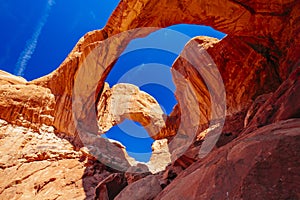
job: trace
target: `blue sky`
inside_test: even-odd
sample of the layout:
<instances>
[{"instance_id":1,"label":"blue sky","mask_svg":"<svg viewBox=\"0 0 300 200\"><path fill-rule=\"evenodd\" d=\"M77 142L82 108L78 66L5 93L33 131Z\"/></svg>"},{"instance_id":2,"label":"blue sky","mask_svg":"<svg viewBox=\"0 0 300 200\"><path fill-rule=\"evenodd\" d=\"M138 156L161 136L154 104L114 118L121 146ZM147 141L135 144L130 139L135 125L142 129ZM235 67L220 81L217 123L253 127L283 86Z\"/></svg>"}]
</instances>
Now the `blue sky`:
<instances>
[{"instance_id":1,"label":"blue sky","mask_svg":"<svg viewBox=\"0 0 300 200\"><path fill-rule=\"evenodd\" d=\"M0 21L3 28L0 34L1 45L0 48L0 69L17 75L21 75L28 80L32 80L45 75L55 70L66 57L80 38L87 32L93 30L102 28L106 23L109 17L119 1L115 0L91 0L87 1L79 0L66 1L50 0L29 0L25 1L15 0L6 1L0 0ZM130 51L122 55L109 75L107 81L112 86L119 82L135 83L146 78L145 74L147 74L148 83L140 85L140 89L145 91L154 96L159 103L166 114L171 112L176 100L170 87L172 87L171 75L168 70L158 72L154 71L155 66L160 66L171 67L177 55L171 52L165 50L145 47L134 51ZM147 38L134 40L129 46L133 47L138 44L140 47L144 44L162 44L166 46L171 46L175 44L179 51L182 49L188 38L200 35L205 35L220 38L224 37L224 34L216 31L209 27L192 25L177 25L168 28L173 31L161 30L148 36ZM119 126L113 127L106 135L111 138L122 142L126 147L130 155L141 161L147 161L151 154L151 145L153 141L151 138L146 138L147 134L144 129L137 124L127 120ZM177 31L186 35L187 39L179 40L171 32ZM162 74L161 78L169 83L161 84L156 78L155 73ZM124 74L130 73L132 69L136 69L135 76L129 75L130 79L124 79ZM131 134L135 129L139 130L139 134ZM152 72L147 71L150 67ZM152 82L151 75L154 78Z\"/></svg>"},{"instance_id":2,"label":"blue sky","mask_svg":"<svg viewBox=\"0 0 300 200\"><path fill-rule=\"evenodd\" d=\"M20 56L27 46L33 45L32 37L39 32L38 29L41 28L40 33L37 38L36 44L34 51L29 59L27 59L26 68L23 75L27 80L31 80L47 74L56 69L72 49L77 42L86 32L97 29L102 28L105 24L111 13L118 3L116 0L103 1L95 0L82 1L84 0L61 1L57 0L28 0L24 1L14 0L0 0L0 18L2 27L0 53L1 53L0 64L0 69L13 73L18 62Z\"/></svg>"}]
</instances>

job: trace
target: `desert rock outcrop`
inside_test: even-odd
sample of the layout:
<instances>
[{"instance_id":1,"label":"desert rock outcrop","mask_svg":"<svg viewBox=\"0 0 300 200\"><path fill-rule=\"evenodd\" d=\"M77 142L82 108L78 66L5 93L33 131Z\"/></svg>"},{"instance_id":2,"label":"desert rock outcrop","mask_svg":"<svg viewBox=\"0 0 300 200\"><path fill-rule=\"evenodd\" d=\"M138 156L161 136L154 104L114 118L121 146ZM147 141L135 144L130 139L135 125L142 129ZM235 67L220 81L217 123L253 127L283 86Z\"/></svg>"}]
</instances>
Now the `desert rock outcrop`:
<instances>
[{"instance_id":1,"label":"desert rock outcrop","mask_svg":"<svg viewBox=\"0 0 300 200\"><path fill-rule=\"evenodd\" d=\"M209 1L122 0L103 29L90 32L82 37L69 55L57 70L48 75L29 82L0 70L0 199L111 199L115 197L123 199L137 187L140 191L134 195L138 200L143 194L152 199L212 199L300 199L299 149L300 143L299 100L300 4L298 0L244 1L237 0ZM196 37L187 44L172 66L173 79L177 87L176 96L178 102L170 116L162 117L160 111L153 113L145 111L153 99L130 86L122 89L131 91L142 102L147 102L145 106L134 105L133 118L145 125L154 118L160 125L163 119L165 127L161 129L159 139L166 138L157 148L157 154L165 153L170 149L173 161L164 171L150 175L146 165L140 163L132 167L126 159L120 144L112 143L96 135L104 123L104 116L109 119L104 130L121 121L122 113L113 116L110 109L105 108L104 99L111 101L105 95L115 90L123 99L124 91L119 91L117 86L110 89L105 84L105 80L118 57L132 39L145 36L155 30L179 23L208 25L228 35L220 41L205 37ZM185 54L191 54L190 59L197 64L205 59L203 51L217 68L223 81L226 94L225 104L227 108L226 117L222 111L223 104L214 111L209 107L213 103L209 87L194 67L185 58ZM225 122L218 145L212 145L212 151L203 158L198 155L206 138L215 129L206 129L210 120L220 120L211 116L224 116ZM188 89L195 94L181 93L182 81L188 82ZM181 145L186 143L186 136L189 136L189 144L183 148L183 154L177 154ZM102 154L96 154L99 147L103 148ZM133 31L133 28L155 27ZM216 98L222 97L223 93L216 93ZM218 87L214 86L212 91L218 92ZM154 187L153 192L144 186ZM186 112L192 113L185 118ZM144 110L142 115L137 110ZM177 134L180 128L184 131ZM84 146L97 147L93 149ZM196 41L196 48L192 48ZM112 166L119 166L118 170ZM107 157L113 152L112 157Z\"/></svg>"},{"instance_id":2,"label":"desert rock outcrop","mask_svg":"<svg viewBox=\"0 0 300 200\"><path fill-rule=\"evenodd\" d=\"M108 131L113 126L121 123L125 119L129 119L140 123L147 131L149 135L155 139L159 133L162 128L165 127L165 122L164 117L165 115L157 101L153 97L146 93L142 91L140 91L138 87L130 84L119 83L114 86L110 89L107 83L104 88L97 105L97 110L99 130L100 133L104 133Z\"/></svg>"}]
</instances>

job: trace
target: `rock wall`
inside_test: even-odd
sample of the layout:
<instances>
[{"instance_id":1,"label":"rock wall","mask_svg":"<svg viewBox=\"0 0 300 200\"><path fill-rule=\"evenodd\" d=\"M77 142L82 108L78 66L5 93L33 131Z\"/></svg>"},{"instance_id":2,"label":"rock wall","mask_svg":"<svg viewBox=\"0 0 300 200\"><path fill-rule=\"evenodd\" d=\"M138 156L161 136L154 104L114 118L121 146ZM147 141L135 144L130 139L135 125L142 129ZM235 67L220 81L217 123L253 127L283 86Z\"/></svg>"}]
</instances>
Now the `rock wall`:
<instances>
[{"instance_id":1,"label":"rock wall","mask_svg":"<svg viewBox=\"0 0 300 200\"><path fill-rule=\"evenodd\" d=\"M35 85L29 85L27 81L19 77L14 76L10 74L0 71L0 111L0 118L8 121L13 124L19 125L25 127L29 127L38 130L42 124L50 126L52 125L54 120L54 116L55 98L50 89Z\"/></svg>"},{"instance_id":2,"label":"rock wall","mask_svg":"<svg viewBox=\"0 0 300 200\"><path fill-rule=\"evenodd\" d=\"M208 198L221 199L300 199L299 150L300 142L299 107L298 98L299 94L300 4L298 0L272 0L267 2L234 0L212 1L123 0L118 6L103 29L90 32L82 37L69 55L57 70L46 76L30 82L4 72L0 72L0 119L0 199L114 199L144 199L204 199ZM144 36L158 29L180 23L208 25L228 35L220 41L203 37L195 38L189 42L172 67L184 77L194 89L196 96L192 97L180 93L180 79L174 75L177 91L176 96L179 103L165 120L166 127L161 130L159 138L168 138L171 153L174 149L171 144L181 123L188 130L195 125L199 130L184 154L175 158L165 170L150 176L149 168L141 163L131 167L119 145L105 140L86 137L82 138L81 131L98 133L96 105L98 105L99 122L103 122L100 117L110 113L104 113L103 100L107 91L104 81L120 54L132 39ZM220 139L212 152L202 159L198 155L204 139L210 130L203 130L214 112L209 108L213 101L209 97L204 78L199 76L191 65L183 59L193 42L200 44L199 49L206 49L221 75L225 87L227 112L225 124ZM91 149L81 148L83 143L101 147L105 150L102 157L97 157ZM190 121L181 119L182 109L189 111L194 108L199 110ZM107 41L119 33L125 33L107 47ZM155 27L131 32L125 31L142 27ZM167 147L163 144L157 154L166 152ZM201 57L190 57L196 63L202 62ZM153 166L158 166L159 159L152 158ZM113 151L114 159L104 157ZM82 100L74 102L74 94ZM95 120L81 126L81 122ZM114 165L122 166L119 170L112 167ZM144 119L136 116L137 121ZM92 68L92 74L86 67ZM197 120L201 114L202 121ZM74 116L74 103L76 103Z\"/></svg>"}]
</instances>

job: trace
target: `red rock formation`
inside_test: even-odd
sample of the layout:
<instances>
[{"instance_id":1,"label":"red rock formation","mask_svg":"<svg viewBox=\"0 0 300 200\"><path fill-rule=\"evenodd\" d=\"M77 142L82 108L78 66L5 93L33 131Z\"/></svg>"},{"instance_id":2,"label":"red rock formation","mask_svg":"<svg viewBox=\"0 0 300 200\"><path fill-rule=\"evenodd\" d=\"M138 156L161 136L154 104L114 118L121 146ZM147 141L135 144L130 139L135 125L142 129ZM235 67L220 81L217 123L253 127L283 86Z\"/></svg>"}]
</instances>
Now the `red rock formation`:
<instances>
[{"instance_id":1,"label":"red rock formation","mask_svg":"<svg viewBox=\"0 0 300 200\"><path fill-rule=\"evenodd\" d=\"M165 170L166 166L171 163L171 155L169 150L168 143L167 139L160 139L162 140L157 140L153 142L152 147L152 154L149 161L145 164L148 166L150 172L155 173L161 172L161 171Z\"/></svg>"},{"instance_id":2,"label":"red rock formation","mask_svg":"<svg viewBox=\"0 0 300 200\"><path fill-rule=\"evenodd\" d=\"M10 74L6 72L2 71L0 71L0 80L1 85L12 84L12 85L19 84L25 84L27 82L24 78L20 77L17 77Z\"/></svg>"},{"instance_id":3,"label":"red rock formation","mask_svg":"<svg viewBox=\"0 0 300 200\"><path fill-rule=\"evenodd\" d=\"M123 174L115 173L109 176L98 184L95 190L95 192L94 199L101 200L105 200L114 199L117 195L127 184L126 180Z\"/></svg>"},{"instance_id":4,"label":"red rock formation","mask_svg":"<svg viewBox=\"0 0 300 200\"><path fill-rule=\"evenodd\" d=\"M19 125L25 127L29 127L37 130L44 124L49 126L53 125L54 115L55 97L48 88L43 87L35 85L29 85L26 80L9 74L5 72L0 71L0 118L9 121L10 123Z\"/></svg>"},{"instance_id":5,"label":"red rock formation","mask_svg":"<svg viewBox=\"0 0 300 200\"><path fill-rule=\"evenodd\" d=\"M261 128L250 134L240 138L213 152L209 156L202 160L196 162L176 177L174 181L163 190L155 199L205 199L209 198L220 199L298 199L300 190L299 183L299 161L300 151L299 147L300 133L300 119L293 119L266 126Z\"/></svg>"},{"instance_id":6,"label":"red rock formation","mask_svg":"<svg viewBox=\"0 0 300 200\"><path fill-rule=\"evenodd\" d=\"M103 29L88 33L82 38L59 68L49 75L30 82L0 71L0 199L85 199L105 198L111 199L116 196L126 199L137 187L136 199L143 198L143 194L149 198L164 199L197 199L202 198L227 199L299 199L299 166L300 126L299 117L299 98L300 4L298 0L276 1L252 1L228 0L220 2L204 1L131 0L121 1ZM201 38L193 40L203 46L218 68L225 85L226 95L227 115L219 146L203 159L199 159L199 150L203 145L203 138L213 129L202 132L203 127L196 132L197 137L191 137L183 155L177 155L176 146L186 143L185 136L189 134L189 129L199 128L199 124L205 124L214 112L208 106L215 102L208 98L207 86L204 85L205 77L201 78L183 57L185 52L189 53L191 41L172 67L181 72L195 90L195 98L190 99L193 95L177 93L179 104L174 109L172 114L166 121L166 126L160 134L169 139L169 147L176 157L165 172L152 176L132 178L129 170L126 175L110 167L119 165L119 170L128 171L130 167L120 147L94 135L98 130L96 118L96 105L105 93L104 81L119 55L133 38L144 36L157 29L179 23L208 25L227 34L220 42ZM198 113L182 119L186 112L195 108L200 109ZM196 63L203 60L200 53L190 58ZM97 148L88 150L81 148L82 142ZM175 134L180 127L177 122L184 125L184 134ZM142 27L158 27L128 32L124 31ZM174 76L178 88L182 85L178 77ZM117 191L110 188L115 185L122 186ZM126 32L115 40L114 35ZM264 95L264 100L256 99L259 95ZM155 190L148 189L154 182ZM102 154L97 154L98 148L102 148ZM114 151L113 159L107 155ZM205 118L198 121L199 114ZM164 188L161 192L158 183Z\"/></svg>"},{"instance_id":7,"label":"red rock formation","mask_svg":"<svg viewBox=\"0 0 300 200\"><path fill-rule=\"evenodd\" d=\"M244 130L244 133L249 133L258 128L259 127L276 122L292 118L300 118L300 105L298 101L300 93L299 94L300 88L300 67L298 67L289 77L286 81L284 81L280 87L272 94L267 96L268 97L255 113L252 119L246 127L246 130Z\"/></svg>"},{"instance_id":8,"label":"red rock formation","mask_svg":"<svg viewBox=\"0 0 300 200\"><path fill-rule=\"evenodd\" d=\"M84 199L86 195L82 182L82 176L86 168L87 159L81 151L74 151L74 147L66 140L55 135L53 127L47 126L43 126L38 132L21 126L14 126L3 120L0 120L0 150L1 154L0 159L0 198L3 199L53 199L57 198L68 199Z\"/></svg>"},{"instance_id":9,"label":"red rock formation","mask_svg":"<svg viewBox=\"0 0 300 200\"><path fill-rule=\"evenodd\" d=\"M104 133L108 131L112 126L119 124L125 120L123 119L129 119L138 122L143 126L144 126L150 136L154 138L159 138L156 136L165 125L164 115L165 115L157 101L153 97L146 93L142 91L136 86L129 84L119 83L121 84L117 84L110 89L108 85L109 84L105 84L102 95L100 96L97 107L98 122L100 133Z\"/></svg>"},{"instance_id":10,"label":"red rock formation","mask_svg":"<svg viewBox=\"0 0 300 200\"><path fill-rule=\"evenodd\" d=\"M127 187L118 194L115 198L117 200L126 200L129 198L133 200L149 199L153 199L160 193L162 189L159 182L157 177L153 175L149 175L151 176L147 176L147 177L135 182Z\"/></svg>"},{"instance_id":11,"label":"red rock formation","mask_svg":"<svg viewBox=\"0 0 300 200\"><path fill-rule=\"evenodd\" d=\"M209 25L228 34L228 40L223 40L214 58L220 70L225 70L223 79L230 81L237 76L244 80L250 79L250 82L261 81L256 87L247 88L247 84L243 81L239 81L240 94L245 96L236 96L243 99L242 104L235 98L229 99L234 106L228 109L237 112L246 103L256 96L262 94L264 90L274 91L282 79L284 80L296 65L298 61L297 52L299 40L299 28L297 20L299 8L297 1L279 2L254 2L253 5L260 4L252 8L252 4L236 1L228 1L213 3L208 1L198 2L165 1L145 0L143 1L122 1L110 18L104 29L88 33L81 39L65 61L61 65L59 69L47 76L32 82L34 84L41 85L49 88L56 97L56 103L54 123L57 129L62 132L73 135L75 131L72 119L71 102L75 76L76 72L81 68L85 59L91 51L98 46L100 42L118 33L135 28L144 27L164 27L178 23L199 24ZM110 51L104 51L105 47L101 51L102 69L101 74L94 75L101 79L99 89L103 85L103 81L112 67L115 60L131 39L145 35L151 30L132 33L129 37L124 35L118 39L119 43L110 46ZM251 66L257 66L255 71L250 70L255 73L248 78L243 75L247 67L251 68ZM233 95L237 86L233 83L225 88L229 94ZM93 103L82 102L87 105L88 110L93 107ZM286 55L290 55L288 61ZM93 63L96 67L98 63ZM289 65L281 63L290 63ZM289 19L289 23L285 22Z\"/></svg>"}]
</instances>

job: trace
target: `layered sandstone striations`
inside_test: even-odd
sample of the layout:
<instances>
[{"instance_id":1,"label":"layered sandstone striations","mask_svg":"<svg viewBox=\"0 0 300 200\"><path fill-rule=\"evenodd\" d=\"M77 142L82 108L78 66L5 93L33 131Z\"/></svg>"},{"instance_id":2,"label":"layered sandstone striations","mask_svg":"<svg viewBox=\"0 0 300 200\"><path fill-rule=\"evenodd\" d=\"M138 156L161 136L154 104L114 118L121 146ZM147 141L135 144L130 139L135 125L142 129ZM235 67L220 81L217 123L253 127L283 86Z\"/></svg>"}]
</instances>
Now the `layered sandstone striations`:
<instances>
[{"instance_id":1,"label":"layered sandstone striations","mask_svg":"<svg viewBox=\"0 0 300 200\"><path fill-rule=\"evenodd\" d=\"M165 1L146 0L142 1L122 1L110 18L107 24L103 29L86 34L78 43L68 57L62 64L59 69L49 75L35 81L32 83L50 88L56 98L55 114L54 123L59 131L73 135L75 131L72 121L72 92L78 71L85 65L84 61L97 46L96 54L100 56L101 64L96 60L88 65L101 69L98 73L94 74L84 81L89 82L94 79L100 80L100 88L102 88L105 79L115 60L131 39L145 35L156 29L141 30L122 35L109 46L110 51L106 51L106 43L101 43L121 32L139 27L164 27L178 23L197 24L209 25L229 35L218 44L215 62L223 76L229 82L234 81L231 85L227 85L226 92L229 97L228 101L233 101L229 107L232 111L237 112L254 98L266 91L274 91L279 85L281 81L287 78L289 74L297 65L298 59L297 52L299 40L299 27L298 23L299 11L299 5L298 1L276 2L254 2L250 4L237 1L228 1L213 3L206 1L197 2ZM235 96L235 80L241 91L239 95ZM93 104L85 100L84 104L89 105L86 113L92 108ZM251 70L250 77L243 75L246 70ZM94 80L90 87L95 86ZM100 42L104 47L99 48ZM252 85L253 81L260 81ZM244 81L250 80L249 84ZM175 9L177 14L173 15ZM255 68L253 72L252 64Z\"/></svg>"},{"instance_id":2,"label":"layered sandstone striations","mask_svg":"<svg viewBox=\"0 0 300 200\"><path fill-rule=\"evenodd\" d=\"M0 118L8 121L11 123L25 127L29 127L38 130L42 124L48 125L48 126L52 125L54 120L54 116L55 98L50 89L35 85L31 85L23 78L14 76L10 74L0 71L0 111Z\"/></svg>"},{"instance_id":3,"label":"layered sandstone striations","mask_svg":"<svg viewBox=\"0 0 300 200\"><path fill-rule=\"evenodd\" d=\"M50 126L43 126L38 132L31 129L20 126L14 126L4 120L0 120L1 125L0 132L0 150L1 154L0 161L0 199L85 199L86 193L82 180L84 173L88 164L86 157L81 151L75 151L73 146L68 141L57 136L54 132L54 127ZM95 180L100 178L92 177Z\"/></svg>"},{"instance_id":4,"label":"layered sandstone striations","mask_svg":"<svg viewBox=\"0 0 300 200\"><path fill-rule=\"evenodd\" d=\"M30 82L0 71L0 180L0 199L127 199L154 199L254 199L300 199L299 150L299 96L300 4L298 0L276 1L250 1L228 0L220 2L210 1L201 1L132 0L121 1L103 29L88 33L81 39L58 69L46 76ZM203 37L197 37L190 41L174 64L172 72L177 88L176 95L178 102L171 115L166 118L146 111L152 98L129 86L122 91L105 86L104 81L119 55L133 38L142 37L159 28L170 26L179 23L208 25L227 34L221 41ZM120 92L117 96L122 99L127 88L146 106L135 104L128 109L123 109L133 114L135 120L147 125L153 119L160 123L163 118L166 126L161 129L159 138L168 138L168 148L165 141L152 147L158 148L157 155L162 154L169 158L166 152L170 149L174 156L172 162L165 171L150 176L149 168L142 163L132 167L126 159L121 145L107 141L95 136L100 131L98 124L106 130L122 120L123 114L112 112L114 104L108 110L103 101L112 90ZM205 77L201 77L193 66L184 59L185 54L195 51L189 58L196 64L203 63L203 48L220 72L225 87L227 112L221 138L211 153L200 159L198 154L208 133L214 129L204 130L210 120L220 120L211 116L222 116L222 109L211 110L212 100L209 85L205 84ZM172 141L183 145L191 129L196 131L182 155L177 156L178 150ZM188 83L194 94L182 93L183 80ZM102 148L103 154L99 157L96 149L80 148L84 144ZM143 27L158 27L128 32L116 38L117 34L131 29ZM160 168L159 160L153 156L152 160ZM186 113L197 110L194 114L182 118ZM105 156L111 153L113 148L113 159ZM180 127L180 123L184 131L176 134ZM111 168L117 164L121 171ZM196 48L191 49L191 44L196 43ZM83 137L82 132L90 133ZM140 108L144 114L139 113Z\"/></svg>"}]
</instances>

